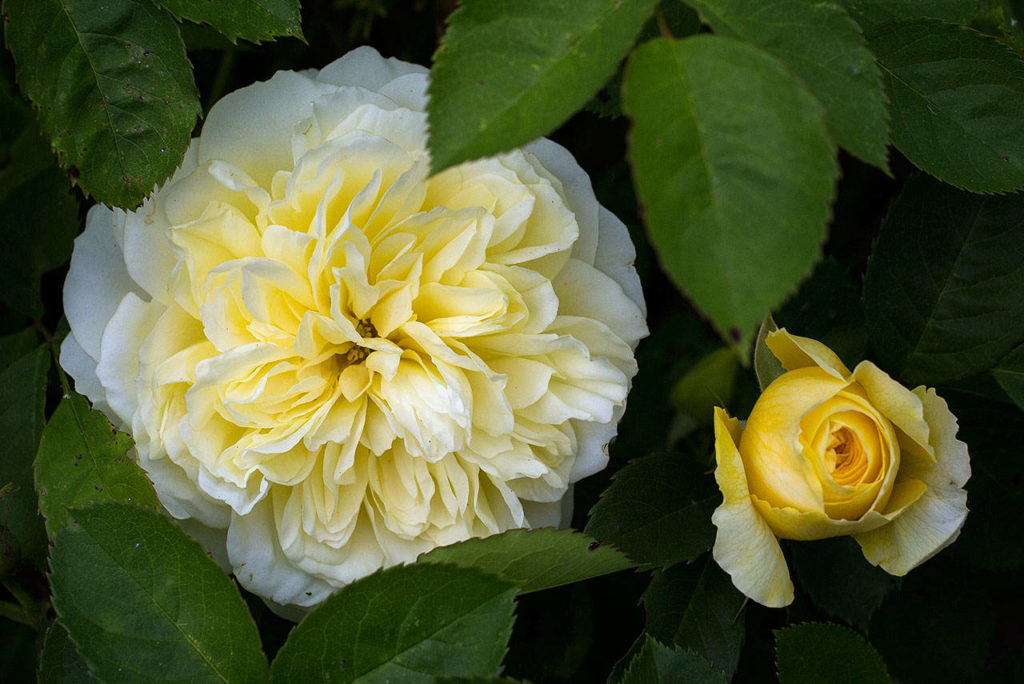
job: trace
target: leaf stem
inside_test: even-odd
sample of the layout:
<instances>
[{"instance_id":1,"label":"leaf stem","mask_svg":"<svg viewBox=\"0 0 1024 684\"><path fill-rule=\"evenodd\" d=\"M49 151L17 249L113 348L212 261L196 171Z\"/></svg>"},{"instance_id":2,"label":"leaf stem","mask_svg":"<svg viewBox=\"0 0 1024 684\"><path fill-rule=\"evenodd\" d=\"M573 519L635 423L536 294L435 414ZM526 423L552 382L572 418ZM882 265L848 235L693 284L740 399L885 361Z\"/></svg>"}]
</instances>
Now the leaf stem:
<instances>
[{"instance_id":1,"label":"leaf stem","mask_svg":"<svg viewBox=\"0 0 1024 684\"><path fill-rule=\"evenodd\" d=\"M658 25L662 35L667 38L675 41L675 37L669 27L661 5L660 4L655 7L655 14Z\"/></svg>"}]
</instances>

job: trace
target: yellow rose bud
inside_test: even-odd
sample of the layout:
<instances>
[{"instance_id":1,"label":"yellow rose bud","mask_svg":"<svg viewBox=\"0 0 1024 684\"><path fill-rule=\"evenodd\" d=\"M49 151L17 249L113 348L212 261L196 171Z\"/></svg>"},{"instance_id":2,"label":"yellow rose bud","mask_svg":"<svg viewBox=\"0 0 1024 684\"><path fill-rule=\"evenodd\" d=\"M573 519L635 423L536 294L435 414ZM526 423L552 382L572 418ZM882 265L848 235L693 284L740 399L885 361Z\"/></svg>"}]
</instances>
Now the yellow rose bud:
<instances>
[{"instance_id":1,"label":"yellow rose bud","mask_svg":"<svg viewBox=\"0 0 1024 684\"><path fill-rule=\"evenodd\" d=\"M830 349L815 340L791 335L783 329L769 334L765 342L787 371L764 389L745 425L715 408L716 478L724 499L712 518L718 530L713 555L742 593L771 608L787 605L793 600L793 587L778 539L811 540L851 534L860 545L868 561L895 575L903 575L956 540L967 514L965 484L971 475L967 446L955 438L958 423L941 397L923 386L909 391L867 360L850 372Z\"/></svg>"}]
</instances>

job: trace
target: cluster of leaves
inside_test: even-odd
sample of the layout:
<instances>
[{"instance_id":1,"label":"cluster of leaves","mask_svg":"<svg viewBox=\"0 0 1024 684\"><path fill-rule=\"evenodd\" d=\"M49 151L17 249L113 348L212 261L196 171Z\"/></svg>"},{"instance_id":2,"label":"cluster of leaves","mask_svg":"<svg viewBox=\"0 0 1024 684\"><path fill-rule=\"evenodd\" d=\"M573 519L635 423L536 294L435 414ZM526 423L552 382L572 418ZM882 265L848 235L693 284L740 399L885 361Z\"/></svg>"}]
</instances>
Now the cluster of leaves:
<instances>
[{"instance_id":1,"label":"cluster of leaves","mask_svg":"<svg viewBox=\"0 0 1024 684\"><path fill-rule=\"evenodd\" d=\"M379 0L308 2L300 18L297 0L3 0L6 52L0 82L0 401L0 635L4 679L136 681L156 677L236 681L477 678L739 681L1002 681L1024 677L1020 582L1024 556L1024 65L1020 0L572 0L462 0ZM294 628L243 593L183 531L161 516L151 485L130 460L131 441L68 389L52 358L63 330L58 288L87 197L130 210L180 163L202 105L277 68L319 67L363 41L406 60L433 64L429 118L435 171L551 134L572 150L591 174L600 200L629 223L651 312L651 336L638 351L640 369L607 471L578 485L575 526L587 532L516 532L435 551L415 565L383 571L342 589ZM850 539L786 545L798 595L790 608L772 611L746 602L710 557L717 504L709 422L713 404L745 416L758 393L751 356L757 326L768 313L795 333L821 339L851 365L868 356L904 383L937 386L956 414L973 459L968 521L958 543L905 578L894 578L868 565ZM235 42L300 37L256 47Z\"/></svg>"}]
</instances>

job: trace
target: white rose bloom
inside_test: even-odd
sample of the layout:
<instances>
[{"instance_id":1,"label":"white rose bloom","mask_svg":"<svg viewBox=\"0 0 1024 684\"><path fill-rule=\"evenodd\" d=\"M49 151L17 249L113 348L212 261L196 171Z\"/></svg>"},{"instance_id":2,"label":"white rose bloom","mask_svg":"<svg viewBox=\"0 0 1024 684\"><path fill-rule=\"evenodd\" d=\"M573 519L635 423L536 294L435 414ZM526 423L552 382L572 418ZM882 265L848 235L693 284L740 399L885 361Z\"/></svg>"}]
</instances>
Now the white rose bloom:
<instances>
[{"instance_id":1,"label":"white rose bloom","mask_svg":"<svg viewBox=\"0 0 1024 684\"><path fill-rule=\"evenodd\" d=\"M72 331L62 348L61 363L96 406L135 436L138 462L148 473L165 508L232 568L242 585L275 603L314 606L339 586L442 545L516 528L556 525L571 507L571 483L603 468L636 366L632 349L646 332L644 301L632 262L635 254L624 225L596 201L587 176L565 149L545 139L495 158L467 163L430 178L425 108L428 71L361 47L317 72L284 72L228 95L213 108L176 174L135 212L93 207L76 245L63 296Z\"/></svg>"}]
</instances>

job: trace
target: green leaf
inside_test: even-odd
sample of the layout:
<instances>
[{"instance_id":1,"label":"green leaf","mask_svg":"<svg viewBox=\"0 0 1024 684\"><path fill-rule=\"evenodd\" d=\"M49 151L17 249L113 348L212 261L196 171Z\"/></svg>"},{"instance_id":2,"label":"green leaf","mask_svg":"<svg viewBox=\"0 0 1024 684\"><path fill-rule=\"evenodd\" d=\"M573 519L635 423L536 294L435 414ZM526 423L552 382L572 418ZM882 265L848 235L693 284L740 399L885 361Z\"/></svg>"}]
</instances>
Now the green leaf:
<instances>
[{"instance_id":1,"label":"green leaf","mask_svg":"<svg viewBox=\"0 0 1024 684\"><path fill-rule=\"evenodd\" d=\"M96 681L89 671L87 665L78 652L62 624L58 621L53 621L46 631L39 660L38 681L50 684L88 684Z\"/></svg>"},{"instance_id":2,"label":"green leaf","mask_svg":"<svg viewBox=\"0 0 1024 684\"><path fill-rule=\"evenodd\" d=\"M41 567L46 547L45 531L37 510L36 494L32 484L32 463L43 429L47 373L50 367L50 354L46 347L41 346L10 364L0 375L0 438L4 446L0 462L0 556L29 559Z\"/></svg>"},{"instance_id":3,"label":"green leaf","mask_svg":"<svg viewBox=\"0 0 1024 684\"><path fill-rule=\"evenodd\" d=\"M7 369L13 362L37 348L38 334L33 328L25 328L17 332L6 335L0 336L0 372Z\"/></svg>"},{"instance_id":4,"label":"green leaf","mask_svg":"<svg viewBox=\"0 0 1024 684\"><path fill-rule=\"evenodd\" d=\"M656 4L656 0L576 0L571 3L552 3L546 0L465 0L449 18L449 27L435 56L431 79L428 114L431 131L429 143L434 173L464 161L499 153L525 144L552 131L586 103L612 75Z\"/></svg>"},{"instance_id":5,"label":"green leaf","mask_svg":"<svg viewBox=\"0 0 1024 684\"><path fill-rule=\"evenodd\" d=\"M194 22L207 24L223 34L233 42L241 38L257 43L280 36L290 36L302 38L300 8L298 0L218 0L214 2L197 2L193 0L154 0L156 4L166 9L179 18Z\"/></svg>"},{"instance_id":6,"label":"green leaf","mask_svg":"<svg viewBox=\"0 0 1024 684\"><path fill-rule=\"evenodd\" d=\"M122 503L105 502L74 511L72 524L57 531L50 559L54 608L93 673L100 680L113 682L218 680L228 682L261 682L267 679L267 665L256 627L232 580L173 522L157 512Z\"/></svg>"},{"instance_id":7,"label":"green leaf","mask_svg":"<svg viewBox=\"0 0 1024 684\"><path fill-rule=\"evenodd\" d=\"M1024 344L1015 349L1001 360L997 366L990 371L999 384L1022 411L1024 411Z\"/></svg>"},{"instance_id":8,"label":"green leaf","mask_svg":"<svg viewBox=\"0 0 1024 684\"><path fill-rule=\"evenodd\" d=\"M74 238L79 228L77 200L71 193L67 177L54 164L12 186L0 202L0 296L7 305L30 318L41 318L44 312L41 294L41 275L65 263L70 257Z\"/></svg>"},{"instance_id":9,"label":"green leaf","mask_svg":"<svg viewBox=\"0 0 1024 684\"><path fill-rule=\"evenodd\" d=\"M866 629L873 613L880 607L886 596L899 586L899 579L868 563L858 545L849 536L812 542L797 542L788 546L789 555L802 587L819 607L860 629Z\"/></svg>"},{"instance_id":10,"label":"green leaf","mask_svg":"<svg viewBox=\"0 0 1024 684\"><path fill-rule=\"evenodd\" d=\"M754 358L754 369L761 392L777 378L785 373L785 369L766 344L766 338L769 333L776 331L778 326L770 313L763 320L755 341Z\"/></svg>"},{"instance_id":11,"label":"green leaf","mask_svg":"<svg viewBox=\"0 0 1024 684\"><path fill-rule=\"evenodd\" d=\"M805 623L776 631L776 652L780 684L888 684L890 680L883 660L876 650L856 632L838 625L814 623Z\"/></svg>"},{"instance_id":12,"label":"green leaf","mask_svg":"<svg viewBox=\"0 0 1024 684\"><path fill-rule=\"evenodd\" d=\"M567 529L542 528L534 530L514 530L484 538L476 538L443 547L439 547L419 558L419 563L448 563L464 567L478 568L519 585L522 594L581 581L631 568L633 564L620 552L602 544L583 534Z\"/></svg>"},{"instance_id":13,"label":"green leaf","mask_svg":"<svg viewBox=\"0 0 1024 684\"><path fill-rule=\"evenodd\" d=\"M727 406L732 398L734 384L740 361L733 349L726 347L721 347L702 358L674 385L670 395L670 401L677 411L692 416L699 425L711 425L714 406Z\"/></svg>"},{"instance_id":14,"label":"green leaf","mask_svg":"<svg viewBox=\"0 0 1024 684\"><path fill-rule=\"evenodd\" d=\"M200 108L189 65L175 20L146 0L111 0L99 4L90 0L5 0L6 39L17 64L18 84L39 110L41 125L55 149L62 167L77 178L83 190L101 202L131 208L179 166Z\"/></svg>"},{"instance_id":15,"label":"green leaf","mask_svg":"<svg viewBox=\"0 0 1024 684\"><path fill-rule=\"evenodd\" d=\"M689 566L679 565L655 574L642 598L647 614L647 632L659 641L692 650L711 661L730 678L736 670L744 637L744 616L742 611L746 603L746 598L734 588L728 576L709 558Z\"/></svg>"},{"instance_id":16,"label":"green leaf","mask_svg":"<svg viewBox=\"0 0 1024 684\"><path fill-rule=\"evenodd\" d=\"M976 192L1006 192L1024 187L1024 136L1020 135L1020 117L1024 107L1024 60L1005 44L971 29L930 19L897 21L864 30L877 57L889 97L893 140L901 152L917 167L952 185Z\"/></svg>"},{"instance_id":17,"label":"green leaf","mask_svg":"<svg viewBox=\"0 0 1024 684\"><path fill-rule=\"evenodd\" d=\"M271 666L274 682L328 681L427 682L442 676L498 676L512 627L516 585L480 570L447 565L418 564L390 568L343 587L312 612L293 630Z\"/></svg>"},{"instance_id":18,"label":"green leaf","mask_svg":"<svg viewBox=\"0 0 1024 684\"><path fill-rule=\"evenodd\" d=\"M675 563L693 560L710 548L714 541L714 529L709 518L721 497L710 476L704 472L704 467L694 459L678 453L665 453L634 460L615 474L612 484L607 488L593 509L586 531L597 539L611 543L638 562L667 567Z\"/></svg>"},{"instance_id":19,"label":"green leaf","mask_svg":"<svg viewBox=\"0 0 1024 684\"><path fill-rule=\"evenodd\" d=\"M960 24L969 24L976 16L979 0L914 0L910 3L906 0L840 0L854 19L864 28L886 23L900 19L924 17L933 18Z\"/></svg>"},{"instance_id":20,"label":"green leaf","mask_svg":"<svg viewBox=\"0 0 1024 684\"><path fill-rule=\"evenodd\" d=\"M659 38L638 48L630 59L623 88L624 107L634 122L629 137L629 152L639 194L646 211L646 223L665 270L747 359L754 326L796 286L820 255L837 171L835 150L826 132L821 106L779 62L755 48L726 38L702 35L676 42Z\"/></svg>"},{"instance_id":21,"label":"green leaf","mask_svg":"<svg viewBox=\"0 0 1024 684\"><path fill-rule=\"evenodd\" d=\"M697 654L678 647L670 648L647 636L641 650L632 660L621 681L622 684L646 684L650 682L689 684L725 684L728 680L722 672L716 669L712 663Z\"/></svg>"},{"instance_id":22,"label":"green leaf","mask_svg":"<svg viewBox=\"0 0 1024 684\"><path fill-rule=\"evenodd\" d=\"M71 510L93 502L109 500L135 504L154 509L159 506L152 484L127 453L134 444L128 435L113 428L102 413L90 409L87 400L79 394L70 394L62 401L46 425L35 461L35 481L39 496L39 508L46 520L46 530L51 537L72 519Z\"/></svg>"},{"instance_id":23,"label":"green leaf","mask_svg":"<svg viewBox=\"0 0 1024 684\"><path fill-rule=\"evenodd\" d=\"M897 682L979 682L990 652L991 640L996 624L995 614L981 574L963 572L954 565L934 559L906 575L899 591L892 594L873 617L869 632L872 643L884 658L888 671Z\"/></svg>"},{"instance_id":24,"label":"green leaf","mask_svg":"<svg viewBox=\"0 0 1024 684\"><path fill-rule=\"evenodd\" d=\"M986 197L955 190L923 175L910 180L887 215L869 261L864 286L864 302L871 341L884 369L912 384L938 384L986 371L1024 337L1024 195Z\"/></svg>"},{"instance_id":25,"label":"green leaf","mask_svg":"<svg viewBox=\"0 0 1024 684\"><path fill-rule=\"evenodd\" d=\"M880 72L858 26L842 8L830 3L814 3L803 0L763 0L754 4L744 0L690 0L717 34L737 37L764 50L784 63L824 105L826 125L837 143L859 159L888 171L887 150L889 142L888 114Z\"/></svg>"},{"instance_id":26,"label":"green leaf","mask_svg":"<svg viewBox=\"0 0 1024 684\"><path fill-rule=\"evenodd\" d=\"M971 511L955 544L945 552L969 568L1000 572L1012 577L1011 571L1024 566L1024 486L1024 462L1019 445L1024 443L1024 416L1018 408L1003 402L990 401L972 394L944 391L944 395L959 424L958 438L967 443L972 461L972 476L966 487Z\"/></svg>"}]
</instances>

